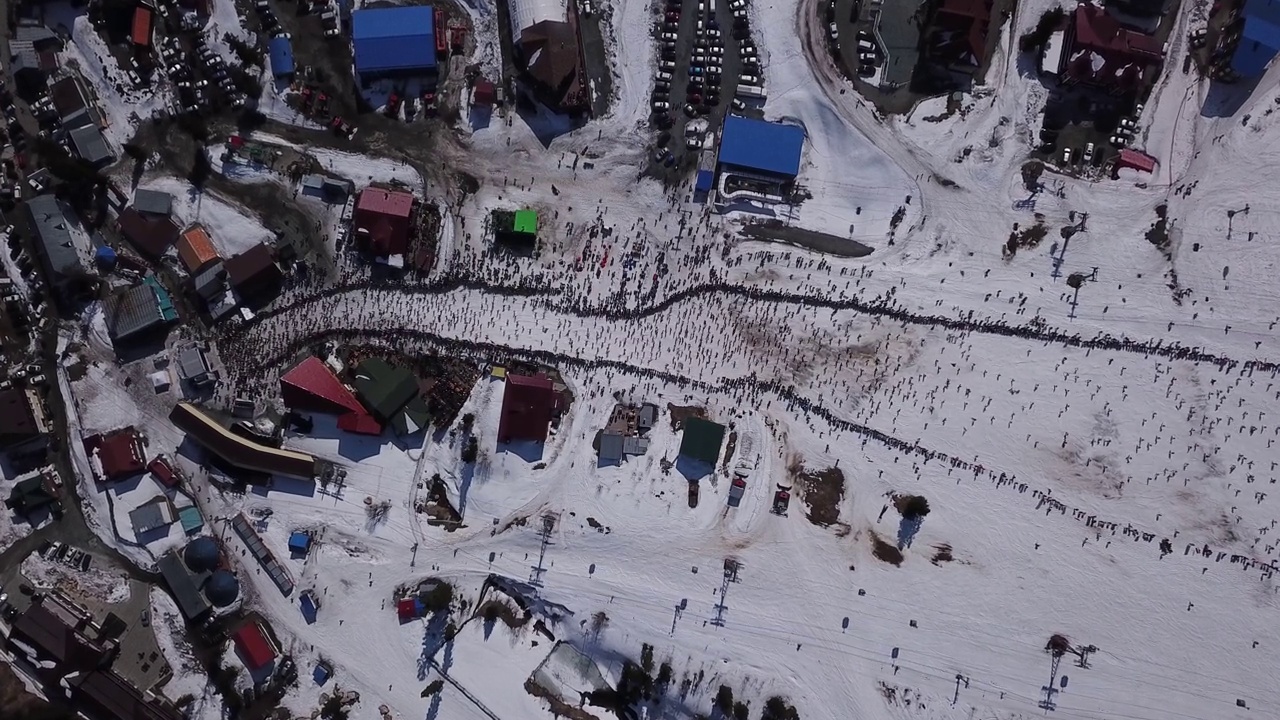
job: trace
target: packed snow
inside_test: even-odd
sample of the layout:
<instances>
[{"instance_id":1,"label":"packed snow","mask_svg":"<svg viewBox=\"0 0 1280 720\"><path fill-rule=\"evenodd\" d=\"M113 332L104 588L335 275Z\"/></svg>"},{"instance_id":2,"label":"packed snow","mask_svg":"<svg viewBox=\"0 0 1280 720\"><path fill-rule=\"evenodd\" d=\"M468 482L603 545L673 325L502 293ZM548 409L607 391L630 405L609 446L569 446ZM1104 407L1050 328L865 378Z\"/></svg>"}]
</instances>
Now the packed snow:
<instances>
[{"instance_id":1,"label":"packed snow","mask_svg":"<svg viewBox=\"0 0 1280 720\"><path fill-rule=\"evenodd\" d=\"M243 208L207 189L197 189L186 180L166 175L157 175L143 180L138 187L170 193L174 197L172 215L182 227L198 222L208 230L210 238L222 257L228 258L246 250L259 243L274 241L274 234L265 228L259 219L248 214Z\"/></svg>"}]
</instances>

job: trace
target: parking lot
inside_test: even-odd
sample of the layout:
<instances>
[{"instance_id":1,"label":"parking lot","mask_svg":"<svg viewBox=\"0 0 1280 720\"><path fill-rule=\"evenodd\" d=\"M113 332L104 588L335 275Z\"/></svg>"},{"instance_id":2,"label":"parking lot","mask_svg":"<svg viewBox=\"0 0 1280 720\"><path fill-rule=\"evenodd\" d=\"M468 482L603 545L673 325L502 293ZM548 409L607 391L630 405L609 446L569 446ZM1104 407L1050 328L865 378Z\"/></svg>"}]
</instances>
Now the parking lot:
<instances>
[{"instance_id":1,"label":"parking lot","mask_svg":"<svg viewBox=\"0 0 1280 720\"><path fill-rule=\"evenodd\" d=\"M658 131L657 141L650 158L650 173L670 182L697 166L701 151L714 152L714 138L727 111L746 112L761 101L749 103L734 96L744 75L757 87L763 87L763 73L746 14L746 0L668 0L655 30L658 47L658 64L651 103L654 124ZM696 137L686 137L686 129L704 128Z\"/></svg>"}]
</instances>

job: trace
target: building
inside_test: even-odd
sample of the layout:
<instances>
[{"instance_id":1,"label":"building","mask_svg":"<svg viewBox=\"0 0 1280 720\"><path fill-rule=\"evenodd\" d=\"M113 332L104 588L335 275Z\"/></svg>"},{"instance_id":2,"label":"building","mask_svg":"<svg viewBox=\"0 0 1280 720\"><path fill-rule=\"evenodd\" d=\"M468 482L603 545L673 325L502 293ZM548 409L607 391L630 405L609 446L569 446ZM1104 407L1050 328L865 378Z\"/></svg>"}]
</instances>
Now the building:
<instances>
[{"instance_id":1,"label":"building","mask_svg":"<svg viewBox=\"0 0 1280 720\"><path fill-rule=\"evenodd\" d=\"M206 229L202 226L197 224L182 233L177 243L179 258L189 274L194 277L202 270L212 263L221 259Z\"/></svg>"},{"instance_id":2,"label":"building","mask_svg":"<svg viewBox=\"0 0 1280 720\"><path fill-rule=\"evenodd\" d=\"M926 43L926 58L935 65L959 74L971 76L979 69L985 58L994 0L936 0L933 4L933 12L930 24L930 33Z\"/></svg>"},{"instance_id":3,"label":"building","mask_svg":"<svg viewBox=\"0 0 1280 720\"><path fill-rule=\"evenodd\" d=\"M658 407L652 403L643 403L641 406L637 416L637 428L640 433L646 433L653 428L657 421L658 411Z\"/></svg>"},{"instance_id":4,"label":"building","mask_svg":"<svg viewBox=\"0 0 1280 720\"><path fill-rule=\"evenodd\" d=\"M121 234L137 249L144 255L154 260L163 255L178 239L180 230L176 223L167 215L155 215L141 211L136 205L126 208L117 219L117 226Z\"/></svg>"},{"instance_id":5,"label":"building","mask_svg":"<svg viewBox=\"0 0 1280 720\"><path fill-rule=\"evenodd\" d=\"M190 536L199 532L204 526L204 520L199 510L196 506L192 505L179 509L178 516L179 522L185 534Z\"/></svg>"},{"instance_id":6,"label":"building","mask_svg":"<svg viewBox=\"0 0 1280 720\"><path fill-rule=\"evenodd\" d=\"M390 425L399 435L409 435L424 429L430 422L429 412L421 397L417 379L408 369L390 364L379 358L369 358L360 363L356 371L355 384L357 395L372 416L384 425Z\"/></svg>"},{"instance_id":7,"label":"building","mask_svg":"<svg viewBox=\"0 0 1280 720\"><path fill-rule=\"evenodd\" d=\"M140 537L146 534L171 525L176 519L173 507L167 499L161 496L136 508L129 513L130 522L136 536Z\"/></svg>"},{"instance_id":8,"label":"building","mask_svg":"<svg viewBox=\"0 0 1280 720\"><path fill-rule=\"evenodd\" d=\"M790 183L798 176L806 132L802 127L770 122L728 114L724 122L718 158L718 165L721 173L734 173L774 183Z\"/></svg>"},{"instance_id":9,"label":"building","mask_svg":"<svg viewBox=\"0 0 1280 720\"><path fill-rule=\"evenodd\" d=\"M494 83L488 79L481 78L475 82L472 88L471 103L472 107L477 107L487 109L491 109L495 103L496 99L496 89Z\"/></svg>"},{"instance_id":10,"label":"building","mask_svg":"<svg viewBox=\"0 0 1280 720\"><path fill-rule=\"evenodd\" d=\"M170 217L172 210L173 196L166 192L144 189L137 189L131 207L147 216L159 216Z\"/></svg>"},{"instance_id":11,"label":"building","mask_svg":"<svg viewBox=\"0 0 1280 720\"><path fill-rule=\"evenodd\" d=\"M100 117L87 99L78 77L74 75L67 75L49 85L49 98L54 110L60 119L63 129L68 131L85 126L98 126Z\"/></svg>"},{"instance_id":12,"label":"building","mask_svg":"<svg viewBox=\"0 0 1280 720\"><path fill-rule=\"evenodd\" d=\"M1116 171L1125 168L1137 170L1142 172L1153 173L1158 162L1153 156L1136 150L1126 148L1121 151L1118 156L1114 167Z\"/></svg>"},{"instance_id":13,"label":"building","mask_svg":"<svg viewBox=\"0 0 1280 720\"><path fill-rule=\"evenodd\" d=\"M601 461L614 463L621 462L624 452L624 445L625 437L617 433L603 433L600 438L600 442L598 456Z\"/></svg>"},{"instance_id":14,"label":"building","mask_svg":"<svg viewBox=\"0 0 1280 720\"><path fill-rule=\"evenodd\" d=\"M206 597L214 607L223 608L232 605L239 596L240 592L239 582L235 575L224 569L217 569L212 572L203 586L203 591Z\"/></svg>"},{"instance_id":15,"label":"building","mask_svg":"<svg viewBox=\"0 0 1280 720\"><path fill-rule=\"evenodd\" d=\"M154 11L145 5L140 5L135 8L132 24L130 37L135 47L135 51L144 52L149 52L152 45L154 25Z\"/></svg>"},{"instance_id":16,"label":"building","mask_svg":"<svg viewBox=\"0 0 1280 720\"><path fill-rule=\"evenodd\" d=\"M47 682L56 682L68 673L91 670L106 666L110 660L107 651L66 622L42 602L33 604L14 620L7 638L7 645L17 656L25 658L36 667L41 679Z\"/></svg>"},{"instance_id":17,"label":"building","mask_svg":"<svg viewBox=\"0 0 1280 720\"><path fill-rule=\"evenodd\" d=\"M590 93L580 39L577 14L570 9L568 0L510 0L507 5L513 45L513 58L523 82L539 100L553 109L573 114L585 112L590 109Z\"/></svg>"},{"instance_id":18,"label":"building","mask_svg":"<svg viewBox=\"0 0 1280 720\"><path fill-rule=\"evenodd\" d=\"M86 124L71 130L69 136L73 150L78 157L96 168L101 168L115 161L116 157L108 145L106 140L101 131L96 125Z\"/></svg>"},{"instance_id":19,"label":"building","mask_svg":"<svg viewBox=\"0 0 1280 720\"><path fill-rule=\"evenodd\" d=\"M133 427L127 427L104 435L94 435L84 440L84 445L100 481L111 482L131 477L143 473L146 468L141 438Z\"/></svg>"},{"instance_id":20,"label":"building","mask_svg":"<svg viewBox=\"0 0 1280 720\"><path fill-rule=\"evenodd\" d=\"M161 575L178 605L181 613L188 622L198 622L208 615L211 609L209 603L199 591L199 586L192 574L173 550L159 558L157 562Z\"/></svg>"},{"instance_id":21,"label":"building","mask_svg":"<svg viewBox=\"0 0 1280 720\"><path fill-rule=\"evenodd\" d=\"M690 417L685 420L679 456L714 466L719 456L726 430L725 426L699 417Z\"/></svg>"},{"instance_id":22,"label":"building","mask_svg":"<svg viewBox=\"0 0 1280 720\"><path fill-rule=\"evenodd\" d=\"M1224 34L1233 27L1238 28L1239 36L1231 61L1231 69L1242 77L1257 77L1262 75L1270 62L1280 51L1280 0L1245 0L1239 16L1228 28L1223 29Z\"/></svg>"},{"instance_id":23,"label":"building","mask_svg":"<svg viewBox=\"0 0 1280 720\"><path fill-rule=\"evenodd\" d=\"M268 42L268 52L273 76L278 79L286 79L294 75L294 58L290 38L286 35L277 35Z\"/></svg>"},{"instance_id":24,"label":"building","mask_svg":"<svg viewBox=\"0 0 1280 720\"><path fill-rule=\"evenodd\" d=\"M338 415L340 429L360 434L381 435L383 425L373 418L348 387L342 383L329 367L317 357L311 356L300 363L280 377L281 397L286 406L292 409Z\"/></svg>"},{"instance_id":25,"label":"building","mask_svg":"<svg viewBox=\"0 0 1280 720\"><path fill-rule=\"evenodd\" d=\"M153 275L148 275L142 283L117 293L108 298L105 309L108 330L113 343L129 340L165 327L177 320L177 312L168 293Z\"/></svg>"},{"instance_id":26,"label":"building","mask_svg":"<svg viewBox=\"0 0 1280 720\"><path fill-rule=\"evenodd\" d=\"M146 695L114 671L92 670L68 675L64 681L69 698L76 708L97 720L181 720L185 716L166 702L149 700Z\"/></svg>"},{"instance_id":27,"label":"building","mask_svg":"<svg viewBox=\"0 0 1280 720\"><path fill-rule=\"evenodd\" d=\"M51 429L39 395L34 389L27 389L12 389L0 391L0 449L10 449L37 440L45 440Z\"/></svg>"},{"instance_id":28,"label":"building","mask_svg":"<svg viewBox=\"0 0 1280 720\"><path fill-rule=\"evenodd\" d=\"M60 299L81 296L95 284L96 277L91 240L66 204L52 195L39 195L27 201L25 205L27 217L35 240L47 281Z\"/></svg>"},{"instance_id":29,"label":"building","mask_svg":"<svg viewBox=\"0 0 1280 720\"><path fill-rule=\"evenodd\" d=\"M179 377L197 387L202 387L215 381L207 358L201 347L194 345L190 345L181 350L178 355L177 361Z\"/></svg>"},{"instance_id":30,"label":"building","mask_svg":"<svg viewBox=\"0 0 1280 720\"><path fill-rule=\"evenodd\" d=\"M420 75L435 75L437 68L434 10L429 6L403 6L399 7L357 10L351 14L351 27L354 62L357 75L362 83L385 77Z\"/></svg>"},{"instance_id":31,"label":"building","mask_svg":"<svg viewBox=\"0 0 1280 720\"><path fill-rule=\"evenodd\" d=\"M357 239L365 249L379 256L401 255L408 251L414 202L414 196L407 192L387 190L370 186L360 193L354 212L353 227Z\"/></svg>"},{"instance_id":32,"label":"building","mask_svg":"<svg viewBox=\"0 0 1280 720\"><path fill-rule=\"evenodd\" d=\"M1060 74L1063 82L1067 84L1079 83L1096 87L1120 95L1132 95L1157 75L1163 58L1163 45L1155 37L1124 27L1102 7L1088 3L1081 3L1076 8L1066 35L1065 65Z\"/></svg>"},{"instance_id":33,"label":"building","mask_svg":"<svg viewBox=\"0 0 1280 720\"><path fill-rule=\"evenodd\" d=\"M924 10L923 0L904 0L899 2L882 3L872 10L872 31L883 59L878 88L884 91L892 91L909 85L919 61Z\"/></svg>"},{"instance_id":34,"label":"building","mask_svg":"<svg viewBox=\"0 0 1280 720\"><path fill-rule=\"evenodd\" d=\"M532 376L507 374L505 384L498 433L498 442L505 443L515 441L545 442L548 434L550 422L559 409L559 397L550 378L542 374Z\"/></svg>"},{"instance_id":35,"label":"building","mask_svg":"<svg viewBox=\"0 0 1280 720\"><path fill-rule=\"evenodd\" d=\"M5 501L5 506L14 512L17 516L26 517L31 513L45 507L59 503L60 490L54 482L55 475L45 471L38 471L15 482L8 497Z\"/></svg>"},{"instance_id":36,"label":"building","mask_svg":"<svg viewBox=\"0 0 1280 720\"><path fill-rule=\"evenodd\" d=\"M259 243L227 260L223 264L229 282L239 297L253 299L278 292L283 278L283 274L274 259L271 249L263 243Z\"/></svg>"},{"instance_id":37,"label":"building","mask_svg":"<svg viewBox=\"0 0 1280 720\"><path fill-rule=\"evenodd\" d=\"M179 485L180 478L168 461L163 455L159 455L151 460L146 469L159 481L166 487L175 487Z\"/></svg>"},{"instance_id":38,"label":"building","mask_svg":"<svg viewBox=\"0 0 1280 720\"><path fill-rule=\"evenodd\" d=\"M248 622L233 633L233 640L237 653L251 673L255 673L274 661L277 653L275 648L268 638L258 622Z\"/></svg>"},{"instance_id":39,"label":"building","mask_svg":"<svg viewBox=\"0 0 1280 720\"><path fill-rule=\"evenodd\" d=\"M190 403L180 401L168 415L171 422L207 450L229 465L251 472L312 480L318 476L322 466L316 458L306 453L261 445L233 433Z\"/></svg>"},{"instance_id":40,"label":"building","mask_svg":"<svg viewBox=\"0 0 1280 720\"><path fill-rule=\"evenodd\" d=\"M294 531L290 536L288 543L288 547L291 553L301 555L308 554L311 543L311 537L308 533L301 531Z\"/></svg>"}]
</instances>

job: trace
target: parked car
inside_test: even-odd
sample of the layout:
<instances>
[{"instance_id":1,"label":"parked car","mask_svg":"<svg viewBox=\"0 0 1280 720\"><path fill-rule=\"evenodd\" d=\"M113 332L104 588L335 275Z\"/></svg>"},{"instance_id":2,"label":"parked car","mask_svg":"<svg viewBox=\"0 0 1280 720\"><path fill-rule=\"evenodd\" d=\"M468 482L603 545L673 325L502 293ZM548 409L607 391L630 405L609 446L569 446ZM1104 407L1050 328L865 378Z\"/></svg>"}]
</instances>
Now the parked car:
<instances>
[{"instance_id":1,"label":"parked car","mask_svg":"<svg viewBox=\"0 0 1280 720\"><path fill-rule=\"evenodd\" d=\"M1062 161L1063 165L1073 165L1075 154L1074 148L1069 148L1064 148L1062 155Z\"/></svg>"},{"instance_id":2,"label":"parked car","mask_svg":"<svg viewBox=\"0 0 1280 720\"><path fill-rule=\"evenodd\" d=\"M664 40L668 40L673 42L677 40L677 34L673 32L664 32L660 34L660 39Z\"/></svg>"},{"instance_id":3,"label":"parked car","mask_svg":"<svg viewBox=\"0 0 1280 720\"><path fill-rule=\"evenodd\" d=\"M655 113L669 111L671 106L669 102L663 101L654 101L652 104L652 108Z\"/></svg>"},{"instance_id":4,"label":"parked car","mask_svg":"<svg viewBox=\"0 0 1280 720\"><path fill-rule=\"evenodd\" d=\"M735 508L739 506L746 489L746 478L736 475L730 486L727 502L729 507Z\"/></svg>"},{"instance_id":5,"label":"parked car","mask_svg":"<svg viewBox=\"0 0 1280 720\"><path fill-rule=\"evenodd\" d=\"M838 40L838 25L834 22L830 22L828 28L829 32L829 36L831 40Z\"/></svg>"},{"instance_id":6,"label":"parked car","mask_svg":"<svg viewBox=\"0 0 1280 720\"><path fill-rule=\"evenodd\" d=\"M1089 164L1093 161L1096 147L1093 142L1088 142L1085 146L1082 159L1085 164Z\"/></svg>"}]
</instances>

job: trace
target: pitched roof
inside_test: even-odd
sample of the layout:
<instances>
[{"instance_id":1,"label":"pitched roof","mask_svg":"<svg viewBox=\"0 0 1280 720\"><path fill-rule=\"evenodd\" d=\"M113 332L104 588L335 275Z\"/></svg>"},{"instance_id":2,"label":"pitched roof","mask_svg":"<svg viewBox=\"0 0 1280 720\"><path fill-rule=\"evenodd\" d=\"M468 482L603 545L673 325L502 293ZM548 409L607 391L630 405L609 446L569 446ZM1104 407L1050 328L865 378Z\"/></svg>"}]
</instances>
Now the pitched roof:
<instances>
[{"instance_id":1,"label":"pitched roof","mask_svg":"<svg viewBox=\"0 0 1280 720\"><path fill-rule=\"evenodd\" d=\"M363 73L433 68L437 65L433 8L429 6L405 6L401 7L357 10L351 14L354 59L357 72Z\"/></svg>"},{"instance_id":2,"label":"pitched roof","mask_svg":"<svg viewBox=\"0 0 1280 720\"><path fill-rule=\"evenodd\" d=\"M231 284L238 289L261 283L273 283L279 281L283 274L275 262L269 247L262 243L259 243L225 261L224 266Z\"/></svg>"},{"instance_id":3,"label":"pitched roof","mask_svg":"<svg viewBox=\"0 0 1280 720\"><path fill-rule=\"evenodd\" d=\"M239 628L233 635L233 639L238 651L244 659L251 672L256 671L271 662L275 657L275 651L265 636L263 630L257 622L249 622Z\"/></svg>"},{"instance_id":4,"label":"pitched roof","mask_svg":"<svg viewBox=\"0 0 1280 720\"><path fill-rule=\"evenodd\" d=\"M698 417L690 417L685 420L679 455L714 465L719 456L726 429L723 425Z\"/></svg>"},{"instance_id":5,"label":"pitched roof","mask_svg":"<svg viewBox=\"0 0 1280 720\"><path fill-rule=\"evenodd\" d=\"M180 234L179 228L167 214L161 215L146 214L138 209L138 202L134 206L127 208L119 215L117 221L121 234L143 253L156 259L174 245Z\"/></svg>"},{"instance_id":6,"label":"pitched roof","mask_svg":"<svg viewBox=\"0 0 1280 720\"><path fill-rule=\"evenodd\" d=\"M172 210L173 197L170 193L140 188L135 191L132 207L140 212L168 216Z\"/></svg>"},{"instance_id":7,"label":"pitched roof","mask_svg":"<svg viewBox=\"0 0 1280 720\"><path fill-rule=\"evenodd\" d=\"M356 207L357 211L373 213L395 217L404 218L410 217L415 196L407 192L389 190L373 187L367 187L360 193Z\"/></svg>"},{"instance_id":8,"label":"pitched roof","mask_svg":"<svg viewBox=\"0 0 1280 720\"><path fill-rule=\"evenodd\" d=\"M144 534L171 524L175 519L166 499L161 497L140 506L129 512L130 522L136 534Z\"/></svg>"},{"instance_id":9,"label":"pitched roof","mask_svg":"<svg viewBox=\"0 0 1280 720\"><path fill-rule=\"evenodd\" d=\"M72 696L77 706L91 710L91 715L100 720L180 720L183 716L176 709L148 702L142 692L114 671L92 670L71 680Z\"/></svg>"},{"instance_id":10,"label":"pitched roof","mask_svg":"<svg viewBox=\"0 0 1280 720\"><path fill-rule=\"evenodd\" d=\"M766 173L794 177L798 174L805 136L804 128L733 115L727 115L724 122L718 162Z\"/></svg>"},{"instance_id":11,"label":"pitched roof","mask_svg":"<svg viewBox=\"0 0 1280 720\"><path fill-rule=\"evenodd\" d=\"M273 448L258 444L232 433L225 427L189 403L181 402L174 407L169 416L170 421L197 442L229 464L251 471L275 474L306 479L314 479L317 472L317 461L315 457L305 453L279 448Z\"/></svg>"},{"instance_id":12,"label":"pitched roof","mask_svg":"<svg viewBox=\"0 0 1280 720\"><path fill-rule=\"evenodd\" d=\"M14 622L10 638L19 640L34 649L40 659L53 661L60 672L65 673L97 667L104 660L106 653L78 633L54 613L40 604L33 604Z\"/></svg>"},{"instance_id":13,"label":"pitched roof","mask_svg":"<svg viewBox=\"0 0 1280 720\"><path fill-rule=\"evenodd\" d=\"M210 610L210 606L199 590L192 576L175 552L171 551L157 560L158 567L165 581L178 604L181 612L188 621L197 620Z\"/></svg>"},{"instance_id":14,"label":"pitched roof","mask_svg":"<svg viewBox=\"0 0 1280 720\"><path fill-rule=\"evenodd\" d=\"M409 370L398 366L394 366L379 358L369 358L360 363L356 372L356 390L361 399L374 415L385 422L389 420L413 398L417 396L419 391L417 381Z\"/></svg>"},{"instance_id":15,"label":"pitched roof","mask_svg":"<svg viewBox=\"0 0 1280 720\"><path fill-rule=\"evenodd\" d=\"M562 106L579 105L585 98L583 80L580 74L578 35L568 22L553 20L543 20L523 30L519 36L519 42L527 73L550 93L555 103Z\"/></svg>"},{"instance_id":16,"label":"pitched roof","mask_svg":"<svg viewBox=\"0 0 1280 720\"><path fill-rule=\"evenodd\" d=\"M5 505L19 514L23 514L56 501L58 497L50 491L47 481L43 474L36 474L14 484L6 501Z\"/></svg>"},{"instance_id":17,"label":"pitched roof","mask_svg":"<svg viewBox=\"0 0 1280 720\"><path fill-rule=\"evenodd\" d=\"M206 229L200 225L195 225L183 232L178 240L177 246L180 259L190 274L194 274L204 267L207 263L219 259L219 254Z\"/></svg>"},{"instance_id":18,"label":"pitched roof","mask_svg":"<svg viewBox=\"0 0 1280 720\"><path fill-rule=\"evenodd\" d=\"M32 439L49 431L43 422L43 417L37 417L33 403L38 401L26 390L18 389L0 390L0 446L6 446Z\"/></svg>"},{"instance_id":19,"label":"pitched roof","mask_svg":"<svg viewBox=\"0 0 1280 720\"><path fill-rule=\"evenodd\" d=\"M28 200L25 206L34 232L40 245L42 259L51 275L61 278L71 278L90 274L92 250L89 238L74 218L72 211L66 204L52 195L39 195Z\"/></svg>"},{"instance_id":20,"label":"pitched roof","mask_svg":"<svg viewBox=\"0 0 1280 720\"><path fill-rule=\"evenodd\" d=\"M115 432L100 439L96 451L106 480L112 481L129 477L142 473L146 467L142 452L141 441L134 428L130 427Z\"/></svg>"},{"instance_id":21,"label":"pitched roof","mask_svg":"<svg viewBox=\"0 0 1280 720\"><path fill-rule=\"evenodd\" d=\"M1073 45L1108 54L1120 55L1129 59L1149 63L1159 61L1163 56L1163 44L1153 36L1123 27L1118 20L1101 7L1090 3L1082 2L1077 6L1074 16L1075 39Z\"/></svg>"},{"instance_id":22,"label":"pitched roof","mask_svg":"<svg viewBox=\"0 0 1280 720\"><path fill-rule=\"evenodd\" d=\"M616 433L605 433L600 437L599 457L604 460L608 460L612 461L621 460L623 456L624 440L624 436Z\"/></svg>"},{"instance_id":23,"label":"pitched roof","mask_svg":"<svg viewBox=\"0 0 1280 720\"><path fill-rule=\"evenodd\" d=\"M514 440L523 440L542 442L546 439L551 419L557 404L552 382L547 376L541 374L532 376L508 374L506 378L498 431L498 440L505 443Z\"/></svg>"},{"instance_id":24,"label":"pitched roof","mask_svg":"<svg viewBox=\"0 0 1280 720\"><path fill-rule=\"evenodd\" d=\"M109 333L113 341L123 340L135 335L160 326L166 321L160 307L160 299L151 284L143 283L117 293L108 298L106 312Z\"/></svg>"},{"instance_id":25,"label":"pitched roof","mask_svg":"<svg viewBox=\"0 0 1280 720\"><path fill-rule=\"evenodd\" d=\"M111 162L115 157L100 129L96 125L86 124L73 130L68 134L78 157L94 165Z\"/></svg>"},{"instance_id":26,"label":"pitched roof","mask_svg":"<svg viewBox=\"0 0 1280 720\"><path fill-rule=\"evenodd\" d=\"M311 355L280 377L281 389L286 405L300 409L339 414L351 413L366 414L365 410L350 389L346 387L326 364L317 357Z\"/></svg>"}]
</instances>

